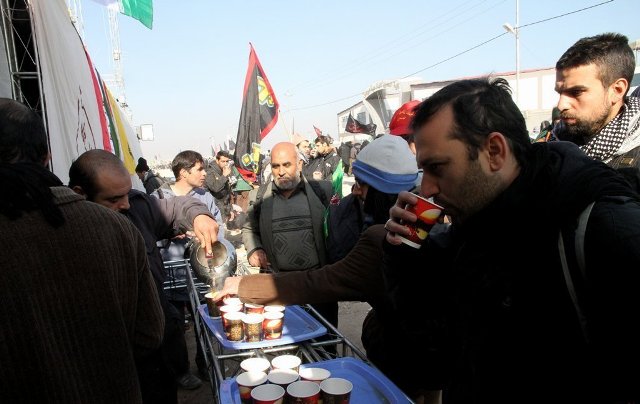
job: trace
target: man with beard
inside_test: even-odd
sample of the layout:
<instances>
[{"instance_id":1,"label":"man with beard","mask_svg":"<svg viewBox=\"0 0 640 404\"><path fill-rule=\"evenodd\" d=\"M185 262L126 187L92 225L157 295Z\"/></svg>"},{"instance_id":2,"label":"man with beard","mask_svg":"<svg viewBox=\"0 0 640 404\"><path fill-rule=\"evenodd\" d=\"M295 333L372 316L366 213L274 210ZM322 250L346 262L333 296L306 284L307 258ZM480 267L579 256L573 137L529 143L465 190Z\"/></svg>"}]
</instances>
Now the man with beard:
<instances>
[{"instance_id":1,"label":"man with beard","mask_svg":"<svg viewBox=\"0 0 640 404\"><path fill-rule=\"evenodd\" d=\"M640 342L639 307L637 303L640 281L640 203L637 195L614 169L590 158L569 142L530 143L525 122L504 79L479 79L454 82L432 95L417 108L413 123L418 165L424 169L420 193L444 207L444 213L453 217L449 230L434 228L419 250L402 243L398 235L407 237L410 231L401 223L416 222L416 216L404 208L417 202L416 195L402 191L390 213L384 256L385 277L398 319L397 333L405 346L419 346L411 360L421 364L421 377L444 390L443 403L515 403L548 401L551 390L555 402L631 402L640 399ZM594 201L584 239L584 272L579 268L575 227L579 215Z\"/></svg>"},{"instance_id":2,"label":"man with beard","mask_svg":"<svg viewBox=\"0 0 640 404\"><path fill-rule=\"evenodd\" d=\"M164 337L160 348L147 358L137 361L137 369L144 403L177 403L177 389L176 378L182 375L175 374L176 364L184 358L186 347L184 332L184 324L176 308L169 303L163 288L165 278L163 262L156 244L158 240L170 238L191 230L204 246L207 253L211 254L213 242L217 240L219 226L205 205L194 198L187 196L179 196L159 200L139 191L133 189L130 175L121 160L115 155L104 150L94 149L81 154L70 167L69 176L69 187L89 200L121 213L129 219L142 234L149 264L157 288L165 318ZM198 381L189 373L192 385L196 385Z\"/></svg>"},{"instance_id":3,"label":"man with beard","mask_svg":"<svg viewBox=\"0 0 640 404\"><path fill-rule=\"evenodd\" d=\"M318 181L308 180L301 175L302 161L293 143L283 142L275 145L271 153L272 182L262 185L258 192L255 203L249 208L247 221L242 229L242 236L250 265L278 272L306 270L321 267L328 263L323 230L324 213L332 194L331 184L327 181ZM329 303L326 308L321 305L314 306L328 320L337 324L337 304Z\"/></svg>"},{"instance_id":4,"label":"man with beard","mask_svg":"<svg viewBox=\"0 0 640 404\"><path fill-rule=\"evenodd\" d=\"M607 163L610 167L621 168L628 175L630 167L633 175L637 175L637 169L640 165L640 99L626 96L635 71L635 58L626 36L613 33L606 33L599 35L580 39L563 54L556 64L556 81L555 88L560 97L557 105L560 111L562 125L557 134L558 139L570 141L577 144L590 158Z\"/></svg>"}]
</instances>

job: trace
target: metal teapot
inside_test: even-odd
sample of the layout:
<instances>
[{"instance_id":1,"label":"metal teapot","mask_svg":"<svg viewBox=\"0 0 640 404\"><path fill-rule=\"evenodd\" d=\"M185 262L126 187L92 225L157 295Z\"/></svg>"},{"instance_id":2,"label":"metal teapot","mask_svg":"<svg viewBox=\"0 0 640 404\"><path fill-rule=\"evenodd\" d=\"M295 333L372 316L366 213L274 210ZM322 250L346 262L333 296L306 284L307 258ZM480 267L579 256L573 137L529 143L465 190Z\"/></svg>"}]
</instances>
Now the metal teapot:
<instances>
[{"instance_id":1,"label":"metal teapot","mask_svg":"<svg viewBox=\"0 0 640 404\"><path fill-rule=\"evenodd\" d=\"M219 241L214 242L212 246L213 258L207 258L204 250L198 240L194 239L189 249L189 261L197 279L211 286L211 288L217 291L222 289L225 279L233 274L237 265L237 261L234 254L232 255L228 254L225 244Z\"/></svg>"}]
</instances>

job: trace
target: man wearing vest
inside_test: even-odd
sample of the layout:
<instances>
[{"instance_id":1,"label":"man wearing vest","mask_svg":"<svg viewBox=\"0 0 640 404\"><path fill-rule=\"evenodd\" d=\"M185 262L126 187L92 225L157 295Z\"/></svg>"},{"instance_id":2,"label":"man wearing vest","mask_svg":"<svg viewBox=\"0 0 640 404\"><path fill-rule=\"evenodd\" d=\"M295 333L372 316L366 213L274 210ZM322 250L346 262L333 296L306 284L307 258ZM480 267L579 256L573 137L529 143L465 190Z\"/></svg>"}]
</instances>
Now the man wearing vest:
<instances>
[{"instance_id":1,"label":"man wearing vest","mask_svg":"<svg viewBox=\"0 0 640 404\"><path fill-rule=\"evenodd\" d=\"M271 155L272 181L261 186L254 204L249 207L247 220L241 233L250 265L277 272L307 270L321 267L327 263L323 229L324 213L332 194L331 182L325 181L309 181L301 175L302 161L293 143L283 142L273 146ZM337 304L331 303L326 305L318 305L314 306L326 319L337 325Z\"/></svg>"}]
</instances>

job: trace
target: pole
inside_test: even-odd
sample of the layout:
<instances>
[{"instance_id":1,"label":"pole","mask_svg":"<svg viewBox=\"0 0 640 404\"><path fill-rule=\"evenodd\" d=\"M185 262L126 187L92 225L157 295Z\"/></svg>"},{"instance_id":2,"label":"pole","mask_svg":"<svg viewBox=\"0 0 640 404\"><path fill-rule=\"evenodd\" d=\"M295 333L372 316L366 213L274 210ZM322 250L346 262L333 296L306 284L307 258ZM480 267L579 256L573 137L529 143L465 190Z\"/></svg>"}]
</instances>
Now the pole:
<instances>
[{"instance_id":1,"label":"pole","mask_svg":"<svg viewBox=\"0 0 640 404\"><path fill-rule=\"evenodd\" d=\"M516 0L516 25L515 29L516 45L516 103L520 109L520 43L519 26L520 28L519 15L519 0Z\"/></svg>"}]
</instances>

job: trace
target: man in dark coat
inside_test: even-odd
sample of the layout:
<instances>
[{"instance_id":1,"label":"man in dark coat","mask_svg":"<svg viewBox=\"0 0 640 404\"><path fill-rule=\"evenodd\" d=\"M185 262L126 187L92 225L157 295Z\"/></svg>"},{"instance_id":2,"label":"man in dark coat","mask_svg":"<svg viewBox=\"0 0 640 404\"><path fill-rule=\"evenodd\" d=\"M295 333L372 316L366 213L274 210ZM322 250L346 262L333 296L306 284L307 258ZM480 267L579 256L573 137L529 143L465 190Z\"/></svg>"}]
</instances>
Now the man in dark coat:
<instances>
[{"instance_id":1,"label":"man in dark coat","mask_svg":"<svg viewBox=\"0 0 640 404\"><path fill-rule=\"evenodd\" d=\"M235 177L232 176L232 170L231 165L233 162L233 158L227 151L219 151L214 162L206 169L206 173L205 186L214 197L217 205L221 212L223 220L226 222L234 219L232 204L232 187L235 182Z\"/></svg>"},{"instance_id":2,"label":"man in dark coat","mask_svg":"<svg viewBox=\"0 0 640 404\"><path fill-rule=\"evenodd\" d=\"M69 174L69 187L89 200L125 215L138 228L144 239L149 263L158 291L165 318L164 336L161 348L154 354L144 360L137 363L143 398L146 403L177 403L177 379L181 376L187 375L189 380L179 381L189 387L202 382L190 373L185 374L185 365L188 361L184 331L184 323L175 307L169 303L163 288L165 277L163 262L157 244L157 240L170 239L179 234L192 229L207 251L211 253L211 244L217 240L218 225L206 206L191 196L179 196L167 199L157 199L137 190L132 190L131 178L123 164L115 155L106 151L97 149L85 152L72 164Z\"/></svg>"},{"instance_id":3,"label":"man in dark coat","mask_svg":"<svg viewBox=\"0 0 640 404\"><path fill-rule=\"evenodd\" d=\"M443 403L490 402L494 403L547 402L551 391L556 402L628 402L640 399L640 334L638 297L640 281L640 210L638 197L615 170L591 159L569 142L530 143L522 114L513 101L505 79L459 81L442 88L418 107L414 121L418 165L424 169L420 194L434 198L452 218L451 228L439 236L434 228L420 250L404 245L397 235L408 236L408 231L400 222L415 222L416 216L403 208L416 202L415 194L401 193L391 212L385 249L385 276L399 316L397 333L405 345L421 346L413 360L421 364L421 376L444 390ZM578 215L595 200L583 241L576 240L575 231ZM575 251L584 246L584 271L579 270ZM559 232L566 236L560 250Z\"/></svg>"}]
</instances>

